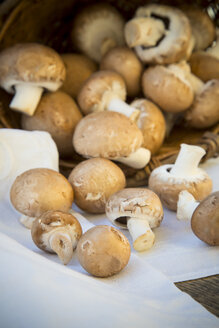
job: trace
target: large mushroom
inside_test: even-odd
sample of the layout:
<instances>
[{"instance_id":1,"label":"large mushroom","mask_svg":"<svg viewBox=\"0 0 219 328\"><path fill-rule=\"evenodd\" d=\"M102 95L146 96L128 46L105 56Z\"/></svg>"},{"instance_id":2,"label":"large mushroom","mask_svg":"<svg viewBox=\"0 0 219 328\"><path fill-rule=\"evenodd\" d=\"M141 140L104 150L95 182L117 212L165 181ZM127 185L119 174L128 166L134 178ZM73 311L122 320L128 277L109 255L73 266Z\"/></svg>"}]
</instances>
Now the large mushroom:
<instances>
[{"instance_id":1,"label":"large mushroom","mask_svg":"<svg viewBox=\"0 0 219 328\"><path fill-rule=\"evenodd\" d=\"M153 170L149 178L149 188L158 194L163 204L168 208L174 211L178 210L177 209L177 204L178 198L180 191L185 190L189 191L195 198L200 201L210 194L212 189L212 181L205 171L199 168L198 165L201 159L205 154L205 150L198 146L189 145L185 144L181 144L181 148L177 158L175 164L171 164L163 165Z\"/></svg>"},{"instance_id":2,"label":"large mushroom","mask_svg":"<svg viewBox=\"0 0 219 328\"><path fill-rule=\"evenodd\" d=\"M10 195L12 205L14 206L16 210L23 214L21 221L27 228L31 228L33 222L35 218L41 216L45 212L51 210L57 210L67 212L71 208L73 201L73 190L67 179L61 174L53 170L45 168L38 168L27 170L16 178L11 188Z\"/></svg>"},{"instance_id":3,"label":"large mushroom","mask_svg":"<svg viewBox=\"0 0 219 328\"><path fill-rule=\"evenodd\" d=\"M133 19L127 22L125 26L125 38L129 47L134 47L135 50L139 58L145 63L160 64L167 64L174 63L183 59L187 59L190 55L192 50L191 37L191 30L188 18L186 16L182 11L176 8L157 4L153 4L138 8Z\"/></svg>"},{"instance_id":4,"label":"large mushroom","mask_svg":"<svg viewBox=\"0 0 219 328\"><path fill-rule=\"evenodd\" d=\"M47 252L52 253L57 253L60 259L64 264L68 264L72 257L73 253L82 234L82 229L80 224L76 218L72 214L59 211L47 211L34 220L31 231L32 238L37 247Z\"/></svg>"},{"instance_id":5,"label":"large mushroom","mask_svg":"<svg viewBox=\"0 0 219 328\"><path fill-rule=\"evenodd\" d=\"M149 249L153 246L155 239L155 235L151 229L159 226L163 218L163 210L161 202L158 196L152 191L146 188L126 188L112 195L108 200L106 204L106 214L109 219L112 223L118 227L128 229L130 233L133 240L133 245L136 251L144 251Z\"/></svg>"},{"instance_id":6,"label":"large mushroom","mask_svg":"<svg viewBox=\"0 0 219 328\"><path fill-rule=\"evenodd\" d=\"M74 200L78 207L82 209L87 212L94 213L105 213L105 205L108 198L114 193L119 190L124 188L126 183L125 177L123 172L117 165L110 161L106 159L102 158L94 158L83 161L74 168L70 174L68 179L72 186L74 191Z\"/></svg>"},{"instance_id":7,"label":"large mushroom","mask_svg":"<svg viewBox=\"0 0 219 328\"><path fill-rule=\"evenodd\" d=\"M79 261L82 266L86 271L94 276L99 277L108 277L118 273L127 266L131 253L131 248L128 240L123 233L113 227L105 225L100 225L90 229L83 234L78 243L76 252Z\"/></svg>"},{"instance_id":8,"label":"large mushroom","mask_svg":"<svg viewBox=\"0 0 219 328\"><path fill-rule=\"evenodd\" d=\"M100 61L103 54L116 45L120 46L124 45L124 37L123 33L124 25L124 19L116 9L108 4L104 3L99 3L97 4L93 4L89 6L84 7L80 12L78 12L74 19L73 26L71 34L72 40L74 44L81 52L85 54L92 59L98 62Z\"/></svg>"},{"instance_id":9,"label":"large mushroom","mask_svg":"<svg viewBox=\"0 0 219 328\"><path fill-rule=\"evenodd\" d=\"M18 44L4 50L0 53L0 86L10 93L16 93L10 104L10 108L24 113L28 115L33 115L36 108L39 102L44 89L55 91L61 86L65 78L65 67L59 55L52 49L46 46L35 43L28 43L24 44Z\"/></svg>"},{"instance_id":10,"label":"large mushroom","mask_svg":"<svg viewBox=\"0 0 219 328\"><path fill-rule=\"evenodd\" d=\"M48 93L42 96L41 100L33 116L22 115L22 128L29 131L33 130L37 130L46 131L50 133L56 144L59 152L60 156L65 157L70 157L73 153L72 137L76 126L82 117L82 115L73 99L68 95L61 91L57 91L53 93Z\"/></svg>"},{"instance_id":11,"label":"large mushroom","mask_svg":"<svg viewBox=\"0 0 219 328\"><path fill-rule=\"evenodd\" d=\"M141 87L141 77L143 70L143 66L141 62L133 51L127 47L115 47L107 52L105 56L101 59L100 66L100 70L111 70L116 72L122 76L125 82L127 90L127 95L131 97L135 97L140 93Z\"/></svg>"},{"instance_id":12,"label":"large mushroom","mask_svg":"<svg viewBox=\"0 0 219 328\"><path fill-rule=\"evenodd\" d=\"M143 137L142 133L135 123L124 115L116 112L106 111L89 114L86 116L77 124L73 138L73 144L77 153L87 158L94 157L101 157L121 162L129 166L140 169L146 166L150 159L150 151L142 147Z\"/></svg>"}]
</instances>

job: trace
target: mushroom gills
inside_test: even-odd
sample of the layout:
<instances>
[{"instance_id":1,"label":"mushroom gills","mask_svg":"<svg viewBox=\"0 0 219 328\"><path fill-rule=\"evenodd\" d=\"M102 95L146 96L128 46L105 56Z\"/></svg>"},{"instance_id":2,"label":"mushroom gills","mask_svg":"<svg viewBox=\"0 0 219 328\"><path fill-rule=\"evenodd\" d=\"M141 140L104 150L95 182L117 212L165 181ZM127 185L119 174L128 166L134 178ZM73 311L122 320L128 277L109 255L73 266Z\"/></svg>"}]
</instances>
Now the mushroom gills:
<instances>
[{"instance_id":1,"label":"mushroom gills","mask_svg":"<svg viewBox=\"0 0 219 328\"><path fill-rule=\"evenodd\" d=\"M116 219L115 221L117 224L118 225L122 227L126 227L127 225L127 223L130 218L129 216L121 216L117 218Z\"/></svg>"}]
</instances>

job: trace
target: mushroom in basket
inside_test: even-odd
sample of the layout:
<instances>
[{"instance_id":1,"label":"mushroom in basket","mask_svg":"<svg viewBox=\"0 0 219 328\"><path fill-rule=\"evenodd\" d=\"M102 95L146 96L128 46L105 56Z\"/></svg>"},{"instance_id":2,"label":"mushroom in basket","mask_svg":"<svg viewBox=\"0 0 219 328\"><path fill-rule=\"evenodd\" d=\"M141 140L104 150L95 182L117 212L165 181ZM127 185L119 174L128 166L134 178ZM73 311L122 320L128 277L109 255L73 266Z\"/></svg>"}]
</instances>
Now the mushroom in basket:
<instances>
[{"instance_id":1,"label":"mushroom in basket","mask_svg":"<svg viewBox=\"0 0 219 328\"><path fill-rule=\"evenodd\" d=\"M72 205L73 201L73 190L67 179L61 174L53 170L45 168L37 168L35 169L31 169L23 173L16 178L11 188L10 195L12 205L14 206L16 210L23 214L21 221L27 228L31 228L32 224L36 217L40 216L45 212L51 210L56 210L68 212Z\"/></svg>"},{"instance_id":2,"label":"mushroom in basket","mask_svg":"<svg viewBox=\"0 0 219 328\"><path fill-rule=\"evenodd\" d=\"M65 68L60 56L52 49L46 46L35 43L28 43L24 44L18 44L4 50L0 53L0 86L10 93L16 93L10 104L10 108L20 111L28 115L33 115L40 100L43 90L46 89L52 91L56 91L62 84L65 78Z\"/></svg>"}]
</instances>

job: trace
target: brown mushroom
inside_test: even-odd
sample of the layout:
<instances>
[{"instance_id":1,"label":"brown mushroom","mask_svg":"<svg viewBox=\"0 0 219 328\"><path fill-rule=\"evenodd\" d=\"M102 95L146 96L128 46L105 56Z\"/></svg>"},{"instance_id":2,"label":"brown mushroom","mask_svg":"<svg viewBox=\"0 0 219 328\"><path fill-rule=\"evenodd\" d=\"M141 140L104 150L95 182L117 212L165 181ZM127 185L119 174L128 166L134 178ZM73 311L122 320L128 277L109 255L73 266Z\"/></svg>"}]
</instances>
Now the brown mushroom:
<instances>
[{"instance_id":1,"label":"brown mushroom","mask_svg":"<svg viewBox=\"0 0 219 328\"><path fill-rule=\"evenodd\" d=\"M86 271L94 276L101 277L109 277L120 272L128 263L130 256L131 252L131 248L127 238L118 230L112 227L105 225L100 225L90 229L83 234L78 243L76 252L79 261L82 266Z\"/></svg>"},{"instance_id":2,"label":"brown mushroom","mask_svg":"<svg viewBox=\"0 0 219 328\"><path fill-rule=\"evenodd\" d=\"M70 54L62 54L61 57L64 63L66 70L66 77L61 88L61 90L65 92L71 96L71 97L76 98L83 84L90 76L92 74L97 70L97 67L95 63L89 58L84 55L72 53L68 53Z\"/></svg>"},{"instance_id":3,"label":"brown mushroom","mask_svg":"<svg viewBox=\"0 0 219 328\"><path fill-rule=\"evenodd\" d=\"M43 95L34 115L32 116L23 115L21 123L22 123L22 128L26 130L40 130L49 132L54 140L57 146L60 156L64 157L72 155L73 151L72 139L75 127L82 117L82 115L73 99L68 95L61 91L56 91L56 92Z\"/></svg>"},{"instance_id":4,"label":"brown mushroom","mask_svg":"<svg viewBox=\"0 0 219 328\"><path fill-rule=\"evenodd\" d=\"M88 212L93 213L105 213L105 206L106 202L110 195L111 195L117 191L124 188L126 183L125 177L123 172L117 165L110 161L106 159L102 158L93 158L82 162L75 167L70 174L68 179L72 186L74 191L74 200L78 207Z\"/></svg>"},{"instance_id":5,"label":"brown mushroom","mask_svg":"<svg viewBox=\"0 0 219 328\"><path fill-rule=\"evenodd\" d=\"M58 210L66 212L71 208L73 201L73 190L67 179L61 174L53 170L44 168L29 169L16 178L11 188L10 195L11 202L15 209L24 215L22 218L22 222L26 227L30 228L35 218L38 217L48 210Z\"/></svg>"},{"instance_id":6,"label":"brown mushroom","mask_svg":"<svg viewBox=\"0 0 219 328\"><path fill-rule=\"evenodd\" d=\"M10 104L10 108L23 112L29 115L33 115L44 89L55 91L61 86L65 78L65 68L60 56L52 49L46 46L35 43L28 43L24 44L18 44L4 50L0 53L0 86L10 93L16 93Z\"/></svg>"},{"instance_id":7,"label":"brown mushroom","mask_svg":"<svg viewBox=\"0 0 219 328\"><path fill-rule=\"evenodd\" d=\"M59 211L47 211L34 220L31 231L32 238L37 247L47 252L52 253L57 253L60 259L64 264L68 264L72 257L73 253L82 234L82 229L80 224L76 218L72 214Z\"/></svg>"},{"instance_id":8,"label":"brown mushroom","mask_svg":"<svg viewBox=\"0 0 219 328\"><path fill-rule=\"evenodd\" d=\"M152 191L146 188L126 188L112 195L108 200L106 204L106 214L110 221L115 225L119 227L128 229L132 237L134 249L138 251L144 251L150 249L153 245L155 240L155 236L151 228L155 228L159 226L163 218L163 210L161 202L158 196Z\"/></svg>"},{"instance_id":9,"label":"brown mushroom","mask_svg":"<svg viewBox=\"0 0 219 328\"><path fill-rule=\"evenodd\" d=\"M135 54L132 50L126 47L115 47L107 52L105 56L101 59L100 66L100 70L111 70L116 72L122 76L126 84L127 91L127 95L131 97L135 97L140 93L141 85L141 77L143 70L143 65Z\"/></svg>"}]
</instances>

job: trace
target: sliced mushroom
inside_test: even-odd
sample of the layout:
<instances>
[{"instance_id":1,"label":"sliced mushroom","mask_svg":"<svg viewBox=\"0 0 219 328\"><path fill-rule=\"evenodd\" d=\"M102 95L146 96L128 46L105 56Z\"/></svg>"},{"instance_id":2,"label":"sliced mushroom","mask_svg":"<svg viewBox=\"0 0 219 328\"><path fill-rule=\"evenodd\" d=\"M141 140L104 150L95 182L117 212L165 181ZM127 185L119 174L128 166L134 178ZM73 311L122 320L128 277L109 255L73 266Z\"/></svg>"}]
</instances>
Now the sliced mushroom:
<instances>
[{"instance_id":1,"label":"sliced mushroom","mask_svg":"<svg viewBox=\"0 0 219 328\"><path fill-rule=\"evenodd\" d=\"M58 210L66 212L71 208L73 201L73 190L70 184L66 178L61 174L53 170L44 168L37 168L28 170L23 173L16 178L11 188L10 194L11 202L15 209L26 216L27 223L28 223L27 227L30 228L30 221L29 217L33 217L32 222L33 222L35 218L41 216L45 212L51 210ZM25 221L24 217L22 222L25 226Z\"/></svg>"},{"instance_id":2,"label":"sliced mushroom","mask_svg":"<svg viewBox=\"0 0 219 328\"><path fill-rule=\"evenodd\" d=\"M140 93L141 85L141 77L143 70L143 65L135 54L132 50L126 47L116 47L107 52L107 54L101 59L100 68L102 70L111 70L116 72L122 76L126 84L127 91L127 95L131 97L135 97Z\"/></svg>"},{"instance_id":3,"label":"sliced mushroom","mask_svg":"<svg viewBox=\"0 0 219 328\"><path fill-rule=\"evenodd\" d=\"M85 80L89 78L91 74L92 74L97 70L97 66L91 59L84 55L72 53L68 53L70 54L65 54L61 55L61 57L64 63L66 70L66 77L61 88L61 90L65 92L71 96L71 97L76 98Z\"/></svg>"},{"instance_id":4,"label":"sliced mushroom","mask_svg":"<svg viewBox=\"0 0 219 328\"><path fill-rule=\"evenodd\" d=\"M137 9L135 17L125 25L125 38L129 47L134 47L139 58L145 63L160 64L168 64L176 62L189 57L192 50L191 43L191 30L188 18L186 16L182 11L176 8L172 7L154 4L151 4Z\"/></svg>"},{"instance_id":5,"label":"sliced mushroom","mask_svg":"<svg viewBox=\"0 0 219 328\"><path fill-rule=\"evenodd\" d=\"M150 161L150 151L141 147L143 141L143 137L142 133L135 123L133 122L124 115L116 112L106 111L89 114L80 121L76 127L73 138L73 144L77 153L87 158L92 157L101 157L121 162L129 166L136 168L143 168Z\"/></svg>"},{"instance_id":6,"label":"sliced mushroom","mask_svg":"<svg viewBox=\"0 0 219 328\"><path fill-rule=\"evenodd\" d=\"M159 226L163 218L163 210L161 202L158 196L152 191L148 189L144 188L126 188L112 195L108 200L106 204L106 214L109 219L112 223L118 227L128 229L132 237L135 250L140 251L144 251L150 249L153 245L155 240L155 236L151 228L155 228Z\"/></svg>"},{"instance_id":7,"label":"sliced mushroom","mask_svg":"<svg viewBox=\"0 0 219 328\"><path fill-rule=\"evenodd\" d=\"M83 234L78 243L77 248L77 256L80 263L85 270L92 275L98 277L109 277L120 272L128 264L131 252L131 248L127 238L118 230L112 227L105 225L100 225L90 229Z\"/></svg>"},{"instance_id":8,"label":"sliced mushroom","mask_svg":"<svg viewBox=\"0 0 219 328\"><path fill-rule=\"evenodd\" d=\"M69 156L69 157L73 154L73 150L72 139L75 127L82 117L82 115L73 99L68 95L61 91L55 91L57 92L44 94L33 116L22 115L22 128L26 130L40 130L49 132L54 140L57 146L60 156L65 157Z\"/></svg>"},{"instance_id":9,"label":"sliced mushroom","mask_svg":"<svg viewBox=\"0 0 219 328\"><path fill-rule=\"evenodd\" d=\"M82 209L87 212L94 213L105 213L105 205L108 198L114 193L119 190L124 188L126 183L125 177L123 172L117 165L110 161L106 159L102 158L93 158L82 162L75 167L70 174L68 179L72 186L74 191L74 200L78 207Z\"/></svg>"},{"instance_id":10,"label":"sliced mushroom","mask_svg":"<svg viewBox=\"0 0 219 328\"><path fill-rule=\"evenodd\" d=\"M180 191L185 190L189 192L199 201L203 200L207 196L211 193L212 189L212 181L205 171L197 167L201 159L205 154L205 150L198 146L194 146L185 144L181 144L181 148L178 156L176 160L175 164L171 164L163 165L153 170L149 178L149 188L155 192L160 198L163 204L168 208L174 211L178 210L177 209L177 204L178 198Z\"/></svg>"},{"instance_id":11,"label":"sliced mushroom","mask_svg":"<svg viewBox=\"0 0 219 328\"><path fill-rule=\"evenodd\" d=\"M40 100L43 90L46 89L52 91L56 91L62 84L65 78L65 68L60 56L52 49L46 46L34 43L28 43L24 44L18 44L2 51L0 55L0 86L10 93L16 93L10 104L10 108L24 113L28 115L33 115L36 108Z\"/></svg>"},{"instance_id":12,"label":"sliced mushroom","mask_svg":"<svg viewBox=\"0 0 219 328\"><path fill-rule=\"evenodd\" d=\"M98 62L101 60L101 56L113 47L117 45L120 46L124 45L124 38L123 33L124 23L124 19L116 9L108 4L104 3L99 3L97 4L93 4L89 6L84 7L75 17L71 34L72 40L74 44L81 52L85 54L92 59Z\"/></svg>"},{"instance_id":13,"label":"sliced mushroom","mask_svg":"<svg viewBox=\"0 0 219 328\"><path fill-rule=\"evenodd\" d=\"M78 242L82 234L82 229L80 224L76 218L72 214L59 211L47 211L40 216L34 221L32 226L31 231L32 238L37 247L47 252L54 253L56 252L63 264L68 264L73 256L73 252L76 248Z\"/></svg>"}]
</instances>

